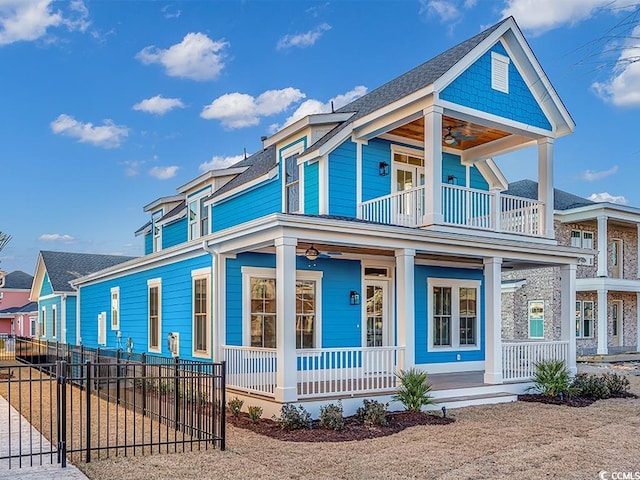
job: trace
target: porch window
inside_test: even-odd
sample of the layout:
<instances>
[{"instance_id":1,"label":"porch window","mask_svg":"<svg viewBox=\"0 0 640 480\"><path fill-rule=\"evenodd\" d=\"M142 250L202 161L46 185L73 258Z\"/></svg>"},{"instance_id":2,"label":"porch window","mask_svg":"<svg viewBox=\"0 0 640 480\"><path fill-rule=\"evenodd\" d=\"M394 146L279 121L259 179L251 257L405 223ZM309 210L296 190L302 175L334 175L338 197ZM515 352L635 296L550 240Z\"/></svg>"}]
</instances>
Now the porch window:
<instances>
[{"instance_id":1,"label":"porch window","mask_svg":"<svg viewBox=\"0 0 640 480\"><path fill-rule=\"evenodd\" d=\"M161 349L160 339L161 335L161 279L148 280L148 330L149 336L148 340L149 344L148 350L159 353Z\"/></svg>"},{"instance_id":2,"label":"porch window","mask_svg":"<svg viewBox=\"0 0 640 480\"><path fill-rule=\"evenodd\" d=\"M251 300L251 309L250 313L251 323L251 346L255 347L276 348L276 300L275 279L271 278L251 278L250 282Z\"/></svg>"},{"instance_id":3,"label":"porch window","mask_svg":"<svg viewBox=\"0 0 640 480\"><path fill-rule=\"evenodd\" d=\"M209 278L210 276L208 272L204 273L192 272L193 311L193 347L194 355L207 355L209 352L209 313L208 290Z\"/></svg>"},{"instance_id":4,"label":"porch window","mask_svg":"<svg viewBox=\"0 0 640 480\"><path fill-rule=\"evenodd\" d=\"M594 244L593 239L594 235L593 232L578 230L571 230L571 246L579 248L592 249Z\"/></svg>"},{"instance_id":5,"label":"porch window","mask_svg":"<svg viewBox=\"0 0 640 480\"><path fill-rule=\"evenodd\" d=\"M114 287L110 289L111 295L111 330L119 330L119 287Z\"/></svg>"},{"instance_id":6,"label":"porch window","mask_svg":"<svg viewBox=\"0 0 640 480\"><path fill-rule=\"evenodd\" d=\"M593 338L594 313L594 301L576 301L576 338Z\"/></svg>"},{"instance_id":7,"label":"porch window","mask_svg":"<svg viewBox=\"0 0 640 480\"><path fill-rule=\"evenodd\" d=\"M298 154L285 158L285 201L286 213L292 213L299 212L299 167L297 163Z\"/></svg>"},{"instance_id":8,"label":"porch window","mask_svg":"<svg viewBox=\"0 0 640 480\"><path fill-rule=\"evenodd\" d=\"M445 349L479 349L479 322L478 307L480 282L474 280L428 279L428 290L431 301L428 318L429 345L430 349L438 350Z\"/></svg>"}]
</instances>

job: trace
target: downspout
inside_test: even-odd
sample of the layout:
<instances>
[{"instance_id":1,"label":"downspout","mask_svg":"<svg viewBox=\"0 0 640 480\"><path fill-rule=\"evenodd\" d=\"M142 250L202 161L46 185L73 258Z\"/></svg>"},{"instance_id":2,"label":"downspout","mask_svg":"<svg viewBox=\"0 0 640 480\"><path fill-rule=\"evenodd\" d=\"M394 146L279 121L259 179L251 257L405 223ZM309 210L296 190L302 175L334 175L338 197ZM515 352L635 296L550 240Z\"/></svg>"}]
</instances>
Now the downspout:
<instances>
[{"instance_id":1,"label":"downspout","mask_svg":"<svg viewBox=\"0 0 640 480\"><path fill-rule=\"evenodd\" d=\"M220 329L218 323L218 306L219 302L217 298L219 290L219 282L218 275L216 275L216 270L219 263L219 253L214 249L209 246L207 240L203 240L202 245L203 250L212 256L211 273L211 284L213 292L210 304L211 318L210 322L211 326L210 336L211 334L211 347L212 359L215 361L221 361L222 355L221 347L222 343L219 338L219 333Z\"/></svg>"}]
</instances>

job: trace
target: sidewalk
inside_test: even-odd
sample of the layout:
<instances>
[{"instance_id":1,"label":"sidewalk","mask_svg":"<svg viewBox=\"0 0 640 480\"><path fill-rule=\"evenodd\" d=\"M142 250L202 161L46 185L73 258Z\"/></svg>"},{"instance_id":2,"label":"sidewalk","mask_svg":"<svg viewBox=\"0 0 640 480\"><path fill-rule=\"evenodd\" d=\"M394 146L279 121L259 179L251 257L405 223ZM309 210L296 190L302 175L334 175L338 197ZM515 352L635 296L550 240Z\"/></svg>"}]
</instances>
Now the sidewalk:
<instances>
[{"instance_id":1,"label":"sidewalk","mask_svg":"<svg viewBox=\"0 0 640 480\"><path fill-rule=\"evenodd\" d=\"M16 454L20 452L27 454L25 457L19 458L0 460L0 480L8 479L17 480L28 480L45 479L59 480L68 479L89 480L86 476L74 466L68 463L66 468L62 468L57 462L57 455L48 453L39 454L38 452L51 452L51 446L48 440L43 436L14 408L10 405L4 397L0 396L0 457L9 455L11 447L11 453ZM29 456L30 452L34 453L33 457Z\"/></svg>"}]
</instances>

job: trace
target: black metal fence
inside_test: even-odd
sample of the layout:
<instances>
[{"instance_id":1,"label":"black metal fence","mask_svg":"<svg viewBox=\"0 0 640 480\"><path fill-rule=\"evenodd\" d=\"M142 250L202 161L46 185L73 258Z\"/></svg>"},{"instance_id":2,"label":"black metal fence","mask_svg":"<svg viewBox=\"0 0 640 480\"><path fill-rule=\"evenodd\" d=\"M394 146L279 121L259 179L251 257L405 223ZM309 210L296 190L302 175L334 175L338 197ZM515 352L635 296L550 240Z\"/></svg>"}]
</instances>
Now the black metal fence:
<instances>
[{"instance_id":1,"label":"black metal fence","mask_svg":"<svg viewBox=\"0 0 640 480\"><path fill-rule=\"evenodd\" d=\"M0 460L7 459L18 467L29 456L29 462L56 461L64 465L67 459L89 462L93 459L117 455L133 455L215 448L225 449L225 363L203 362L101 349L95 349L18 337L15 343L15 359L27 365L0 366L0 394L39 431L25 440L23 435L10 434L8 452L0 451Z\"/></svg>"},{"instance_id":2,"label":"black metal fence","mask_svg":"<svg viewBox=\"0 0 640 480\"><path fill-rule=\"evenodd\" d=\"M6 360L10 360L15 358L15 348L16 340L15 336L4 334L0 334L0 361Z\"/></svg>"}]
</instances>

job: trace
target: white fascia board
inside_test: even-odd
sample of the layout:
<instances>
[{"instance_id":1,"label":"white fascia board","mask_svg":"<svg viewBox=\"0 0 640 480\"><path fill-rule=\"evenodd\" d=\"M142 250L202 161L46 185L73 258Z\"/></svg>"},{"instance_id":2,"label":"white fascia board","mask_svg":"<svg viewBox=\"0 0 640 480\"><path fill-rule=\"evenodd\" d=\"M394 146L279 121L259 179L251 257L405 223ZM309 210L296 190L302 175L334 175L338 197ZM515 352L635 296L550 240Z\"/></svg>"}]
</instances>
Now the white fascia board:
<instances>
[{"instance_id":1,"label":"white fascia board","mask_svg":"<svg viewBox=\"0 0 640 480\"><path fill-rule=\"evenodd\" d=\"M29 300L37 302L39 297L39 291L41 290L44 277L46 272L46 268L43 261L41 252L39 253L37 261L33 279L32 284L29 295Z\"/></svg>"},{"instance_id":2,"label":"white fascia board","mask_svg":"<svg viewBox=\"0 0 640 480\"><path fill-rule=\"evenodd\" d=\"M555 213L561 222L566 223L591 220L595 220L599 216L605 216L610 219L623 221L633 223L640 223L640 210L639 208L609 203L597 203L592 205L588 205L568 210L556 210Z\"/></svg>"},{"instance_id":3,"label":"white fascia board","mask_svg":"<svg viewBox=\"0 0 640 480\"><path fill-rule=\"evenodd\" d=\"M263 148L267 148L296 133L305 128L313 125L317 125L335 123L340 123L349 119L353 115L353 111L348 113L332 113L308 115L285 127L263 141Z\"/></svg>"},{"instance_id":4,"label":"white fascia board","mask_svg":"<svg viewBox=\"0 0 640 480\"><path fill-rule=\"evenodd\" d=\"M278 172L278 165L277 165L267 173L250 181L236 187L222 194L216 196L215 194L207 200L205 201L205 205L211 205L222 201L235 195L243 192L261 183L271 180L277 176Z\"/></svg>"},{"instance_id":5,"label":"white fascia board","mask_svg":"<svg viewBox=\"0 0 640 480\"><path fill-rule=\"evenodd\" d=\"M605 277L595 277L593 278L576 279L576 290L581 292L602 289L617 291L632 292L640 292L640 280L621 279Z\"/></svg>"},{"instance_id":6,"label":"white fascia board","mask_svg":"<svg viewBox=\"0 0 640 480\"><path fill-rule=\"evenodd\" d=\"M375 119L363 126L354 128L354 137L358 139L370 140L382 134L390 131L419 119L425 116L423 112L429 102L426 102L421 105L412 105L404 106L395 111Z\"/></svg>"},{"instance_id":7,"label":"white fascia board","mask_svg":"<svg viewBox=\"0 0 640 480\"><path fill-rule=\"evenodd\" d=\"M154 210L162 205L169 203L178 202L182 201L184 199L184 195L175 195L169 196L161 197L148 204L143 207L143 211L148 212Z\"/></svg>"},{"instance_id":8,"label":"white fascia board","mask_svg":"<svg viewBox=\"0 0 640 480\"><path fill-rule=\"evenodd\" d=\"M151 225L147 225L147 226L138 230L134 233L134 236L139 237L137 236L144 235L145 235L151 232Z\"/></svg>"},{"instance_id":9,"label":"white fascia board","mask_svg":"<svg viewBox=\"0 0 640 480\"><path fill-rule=\"evenodd\" d=\"M187 208L185 204L185 207L170 217L166 218L161 221L157 222L158 227L159 226L165 226L178 220L184 216L186 215Z\"/></svg>"},{"instance_id":10,"label":"white fascia board","mask_svg":"<svg viewBox=\"0 0 640 480\"><path fill-rule=\"evenodd\" d=\"M220 177L235 175L242 173L250 167L244 166L242 167L234 167L226 168L222 169L210 170L181 186L176 190L180 193L184 194L195 187L199 185L207 182L212 179Z\"/></svg>"},{"instance_id":11,"label":"white fascia board","mask_svg":"<svg viewBox=\"0 0 640 480\"><path fill-rule=\"evenodd\" d=\"M503 282L501 284L501 292L504 293L513 293L524 286L527 282L526 280L521 280L517 281L513 281Z\"/></svg>"},{"instance_id":12,"label":"white fascia board","mask_svg":"<svg viewBox=\"0 0 640 480\"><path fill-rule=\"evenodd\" d=\"M298 163L310 162L320 157L324 157L330 152L351 136L353 129L353 123L345 123L343 126L339 132L338 132L325 143L318 148L309 150L298 157Z\"/></svg>"}]
</instances>

